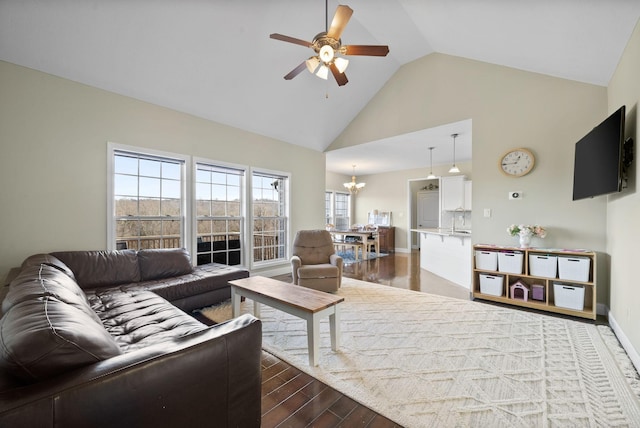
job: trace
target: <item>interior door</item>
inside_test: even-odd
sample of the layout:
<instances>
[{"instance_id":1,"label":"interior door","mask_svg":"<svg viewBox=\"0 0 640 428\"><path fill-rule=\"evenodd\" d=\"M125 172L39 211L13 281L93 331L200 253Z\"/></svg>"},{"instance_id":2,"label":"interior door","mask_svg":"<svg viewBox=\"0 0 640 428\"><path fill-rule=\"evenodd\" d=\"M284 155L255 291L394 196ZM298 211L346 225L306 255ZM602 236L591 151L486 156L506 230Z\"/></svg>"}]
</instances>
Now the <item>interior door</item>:
<instances>
[{"instance_id":1,"label":"interior door","mask_svg":"<svg viewBox=\"0 0 640 428\"><path fill-rule=\"evenodd\" d=\"M439 191L419 191L417 197L417 213L418 217L416 222L418 228L435 228L439 227Z\"/></svg>"}]
</instances>

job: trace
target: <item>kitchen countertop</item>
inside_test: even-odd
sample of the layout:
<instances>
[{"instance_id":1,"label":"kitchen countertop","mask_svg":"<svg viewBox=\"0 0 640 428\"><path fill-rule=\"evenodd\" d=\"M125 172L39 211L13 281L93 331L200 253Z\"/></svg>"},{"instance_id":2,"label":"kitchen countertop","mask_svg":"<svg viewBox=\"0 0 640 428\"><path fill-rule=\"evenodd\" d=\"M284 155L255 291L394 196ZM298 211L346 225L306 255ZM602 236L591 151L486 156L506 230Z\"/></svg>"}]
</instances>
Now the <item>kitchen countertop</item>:
<instances>
[{"instance_id":1,"label":"kitchen countertop","mask_svg":"<svg viewBox=\"0 0 640 428\"><path fill-rule=\"evenodd\" d=\"M471 237L471 230L458 230L452 231L451 228L420 228L418 229L410 229L410 231L414 232L444 236L467 237Z\"/></svg>"}]
</instances>

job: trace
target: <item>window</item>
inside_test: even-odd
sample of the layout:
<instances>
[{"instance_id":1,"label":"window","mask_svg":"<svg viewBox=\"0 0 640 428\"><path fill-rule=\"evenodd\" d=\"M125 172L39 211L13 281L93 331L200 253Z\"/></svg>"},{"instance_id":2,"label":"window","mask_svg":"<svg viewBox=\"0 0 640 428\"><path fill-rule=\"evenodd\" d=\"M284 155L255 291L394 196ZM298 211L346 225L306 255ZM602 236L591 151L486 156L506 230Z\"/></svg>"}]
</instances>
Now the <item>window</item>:
<instances>
[{"instance_id":1,"label":"window","mask_svg":"<svg viewBox=\"0 0 640 428\"><path fill-rule=\"evenodd\" d=\"M230 265L241 265L243 260L244 237L243 192L245 171L240 169L197 162L196 166L195 181L196 214L197 265L213 262Z\"/></svg>"},{"instance_id":2,"label":"window","mask_svg":"<svg viewBox=\"0 0 640 428\"><path fill-rule=\"evenodd\" d=\"M334 225L336 229L343 230L350 228L350 208L351 196L349 193L341 192L335 192L327 191L325 194L325 215L327 220L326 223Z\"/></svg>"},{"instance_id":3,"label":"window","mask_svg":"<svg viewBox=\"0 0 640 428\"><path fill-rule=\"evenodd\" d=\"M184 181L185 160L181 159L156 156L119 150L113 150L113 223L111 227L114 233L110 233L113 248L122 249L180 248L185 246L185 227L183 219L185 214Z\"/></svg>"},{"instance_id":4,"label":"window","mask_svg":"<svg viewBox=\"0 0 640 428\"><path fill-rule=\"evenodd\" d=\"M287 256L289 219L288 218L288 185L289 179L288 175L254 171L252 175L252 203L253 263L287 260Z\"/></svg>"},{"instance_id":5,"label":"window","mask_svg":"<svg viewBox=\"0 0 640 428\"><path fill-rule=\"evenodd\" d=\"M213 262L228 265L263 265L275 262L288 262L289 250L289 173L254 170L249 177L248 167L232 165L175 154L108 143L108 202L107 249L136 249L187 248L197 265Z\"/></svg>"}]
</instances>

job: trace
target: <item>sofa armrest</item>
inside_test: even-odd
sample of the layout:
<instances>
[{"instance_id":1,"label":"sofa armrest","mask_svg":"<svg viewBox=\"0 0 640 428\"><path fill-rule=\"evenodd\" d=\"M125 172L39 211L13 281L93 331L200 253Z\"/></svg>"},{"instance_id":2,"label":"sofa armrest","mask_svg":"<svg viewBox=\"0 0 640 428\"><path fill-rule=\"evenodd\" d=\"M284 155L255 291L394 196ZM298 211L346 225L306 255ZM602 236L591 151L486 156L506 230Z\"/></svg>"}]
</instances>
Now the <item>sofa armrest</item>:
<instances>
[{"instance_id":1,"label":"sofa armrest","mask_svg":"<svg viewBox=\"0 0 640 428\"><path fill-rule=\"evenodd\" d=\"M103 427L124 426L147 427L206 426L214 422L219 427L259 427L261 420L261 322L250 315L244 315L224 323L213 326L200 332L148 347L112 358L39 383L0 392L0 426L77 427Z\"/></svg>"},{"instance_id":2,"label":"sofa armrest","mask_svg":"<svg viewBox=\"0 0 640 428\"><path fill-rule=\"evenodd\" d=\"M302 264L301 258L298 256L293 255L290 260L292 268L292 276L293 284L298 284L298 269Z\"/></svg>"},{"instance_id":3,"label":"sofa armrest","mask_svg":"<svg viewBox=\"0 0 640 428\"><path fill-rule=\"evenodd\" d=\"M344 259L340 256L339 255L334 253L335 254L330 255L330 263L335 266L337 266L339 271L338 278L338 286L341 286L341 283L343 272Z\"/></svg>"}]
</instances>

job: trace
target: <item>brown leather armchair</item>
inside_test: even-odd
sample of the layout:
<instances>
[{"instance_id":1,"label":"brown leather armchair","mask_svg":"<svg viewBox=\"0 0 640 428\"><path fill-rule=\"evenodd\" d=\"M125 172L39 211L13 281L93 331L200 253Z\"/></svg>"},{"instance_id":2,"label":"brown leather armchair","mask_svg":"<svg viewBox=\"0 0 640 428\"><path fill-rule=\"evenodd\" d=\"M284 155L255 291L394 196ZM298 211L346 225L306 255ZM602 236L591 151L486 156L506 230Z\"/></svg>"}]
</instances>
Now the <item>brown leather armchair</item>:
<instances>
[{"instance_id":1,"label":"brown leather armchair","mask_svg":"<svg viewBox=\"0 0 640 428\"><path fill-rule=\"evenodd\" d=\"M293 245L293 255L291 259L293 282L295 284L325 292L335 292L340 288L343 268L343 259L335 253L335 249L330 233L325 230L302 230L297 232Z\"/></svg>"}]
</instances>

